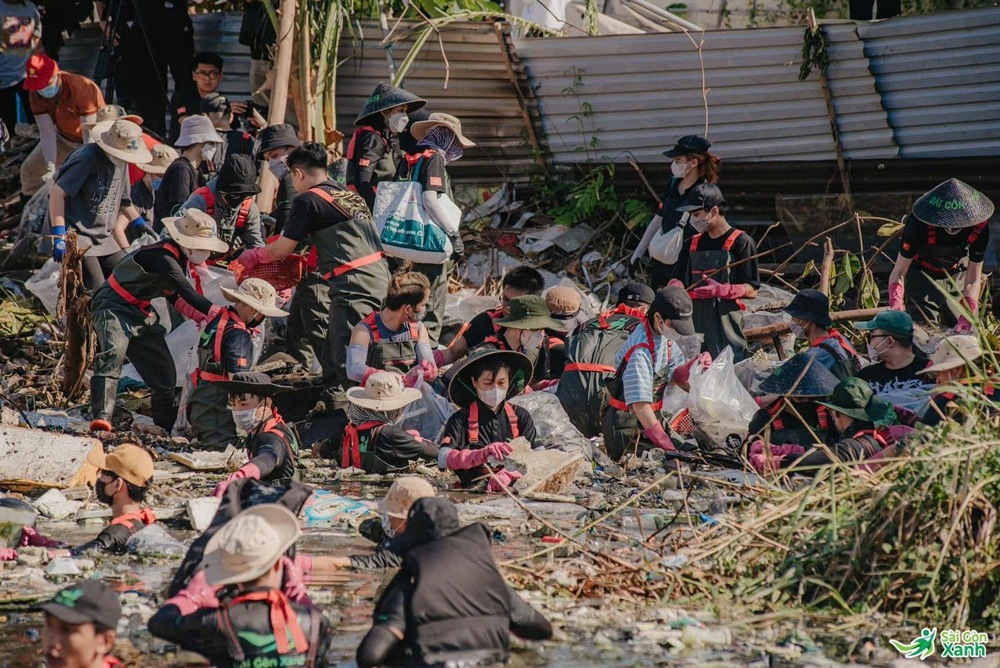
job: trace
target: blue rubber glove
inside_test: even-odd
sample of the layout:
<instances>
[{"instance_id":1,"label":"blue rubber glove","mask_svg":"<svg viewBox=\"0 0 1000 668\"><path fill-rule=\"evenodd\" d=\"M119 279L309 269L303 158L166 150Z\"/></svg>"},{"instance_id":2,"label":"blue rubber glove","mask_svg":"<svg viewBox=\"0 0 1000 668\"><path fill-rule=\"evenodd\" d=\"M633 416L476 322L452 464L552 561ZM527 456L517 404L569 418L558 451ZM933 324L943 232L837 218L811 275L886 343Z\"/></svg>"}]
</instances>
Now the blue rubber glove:
<instances>
[{"instance_id":1,"label":"blue rubber glove","mask_svg":"<svg viewBox=\"0 0 1000 668\"><path fill-rule=\"evenodd\" d=\"M64 258L66 250L66 244L65 240L66 230L65 226L54 226L52 229L52 233L54 237L53 242L52 258L58 262L62 262Z\"/></svg>"},{"instance_id":2,"label":"blue rubber glove","mask_svg":"<svg viewBox=\"0 0 1000 668\"><path fill-rule=\"evenodd\" d=\"M159 236L153 228L147 223L142 215L140 215L130 222L130 226L137 232L141 234L145 233L155 237Z\"/></svg>"}]
</instances>

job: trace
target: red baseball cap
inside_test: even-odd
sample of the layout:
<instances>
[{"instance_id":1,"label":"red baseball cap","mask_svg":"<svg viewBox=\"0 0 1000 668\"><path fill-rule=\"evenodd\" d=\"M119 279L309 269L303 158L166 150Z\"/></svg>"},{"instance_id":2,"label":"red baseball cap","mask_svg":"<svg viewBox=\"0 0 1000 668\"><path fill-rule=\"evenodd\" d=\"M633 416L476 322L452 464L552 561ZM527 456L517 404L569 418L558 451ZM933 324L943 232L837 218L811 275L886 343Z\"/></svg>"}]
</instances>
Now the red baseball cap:
<instances>
[{"instance_id":1,"label":"red baseball cap","mask_svg":"<svg viewBox=\"0 0 1000 668\"><path fill-rule=\"evenodd\" d=\"M48 85L52 78L59 70L58 66L54 60L48 56L43 54L37 54L31 56L26 66L26 71L27 77L22 85L24 89L30 91L37 91L43 89Z\"/></svg>"}]
</instances>

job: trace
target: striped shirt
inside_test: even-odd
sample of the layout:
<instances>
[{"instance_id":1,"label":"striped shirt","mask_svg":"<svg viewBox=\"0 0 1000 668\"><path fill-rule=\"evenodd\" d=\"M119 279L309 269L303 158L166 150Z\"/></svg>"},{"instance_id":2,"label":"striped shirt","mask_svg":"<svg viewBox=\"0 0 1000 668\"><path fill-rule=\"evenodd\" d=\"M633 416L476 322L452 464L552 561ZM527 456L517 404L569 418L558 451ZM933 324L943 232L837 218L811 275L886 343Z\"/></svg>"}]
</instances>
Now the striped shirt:
<instances>
[{"instance_id":1,"label":"striped shirt","mask_svg":"<svg viewBox=\"0 0 1000 668\"><path fill-rule=\"evenodd\" d=\"M655 365L648 349L644 347L634 350L623 373L624 397L625 403L629 405L640 402L653 403L653 384L655 375L666 367L668 371L667 377L670 378L675 370L685 362L685 357L679 346L666 337L653 334L653 341L655 349ZM646 328L638 326L616 355L615 363L616 369L629 349L638 344L647 344Z\"/></svg>"}]
</instances>

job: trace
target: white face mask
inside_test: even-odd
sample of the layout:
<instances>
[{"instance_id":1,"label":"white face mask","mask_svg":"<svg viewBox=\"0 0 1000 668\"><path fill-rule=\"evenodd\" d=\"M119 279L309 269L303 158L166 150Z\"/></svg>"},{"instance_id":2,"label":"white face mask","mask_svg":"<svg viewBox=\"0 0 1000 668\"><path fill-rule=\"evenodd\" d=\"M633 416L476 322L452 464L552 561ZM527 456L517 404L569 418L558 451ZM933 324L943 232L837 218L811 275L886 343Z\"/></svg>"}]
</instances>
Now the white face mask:
<instances>
[{"instance_id":1,"label":"white face mask","mask_svg":"<svg viewBox=\"0 0 1000 668\"><path fill-rule=\"evenodd\" d=\"M408 115L404 112L396 112L388 117L387 125L392 132L397 133L404 131L409 121Z\"/></svg>"},{"instance_id":2,"label":"white face mask","mask_svg":"<svg viewBox=\"0 0 1000 668\"><path fill-rule=\"evenodd\" d=\"M211 254L211 251L205 250L187 250L186 253L189 261L195 264L200 264L206 262L209 258Z\"/></svg>"},{"instance_id":3,"label":"white face mask","mask_svg":"<svg viewBox=\"0 0 1000 668\"><path fill-rule=\"evenodd\" d=\"M806 338L806 333L804 327L794 320L791 320L789 324L790 329L794 336L799 339L803 339Z\"/></svg>"},{"instance_id":4,"label":"white face mask","mask_svg":"<svg viewBox=\"0 0 1000 668\"><path fill-rule=\"evenodd\" d=\"M257 411L260 406L254 408L243 410L233 410L232 413L235 424L238 428L248 433L252 432L264 418L257 416Z\"/></svg>"},{"instance_id":5,"label":"white face mask","mask_svg":"<svg viewBox=\"0 0 1000 668\"><path fill-rule=\"evenodd\" d=\"M671 170L674 177L679 178L683 178L689 172L690 168L693 163L688 162L684 163L681 163L675 160L671 165Z\"/></svg>"},{"instance_id":6,"label":"white face mask","mask_svg":"<svg viewBox=\"0 0 1000 668\"><path fill-rule=\"evenodd\" d=\"M709 227L710 221L707 217L703 219L692 215L689 219L689 224L699 233L703 233L707 231Z\"/></svg>"},{"instance_id":7,"label":"white face mask","mask_svg":"<svg viewBox=\"0 0 1000 668\"><path fill-rule=\"evenodd\" d=\"M384 513L381 518L381 525L384 533L386 537L391 538L395 537L396 533L395 529L391 525L390 517Z\"/></svg>"},{"instance_id":8,"label":"white face mask","mask_svg":"<svg viewBox=\"0 0 1000 668\"><path fill-rule=\"evenodd\" d=\"M217 151L217 145L213 143L203 145L202 150L201 149L202 157L205 161L211 162L215 156Z\"/></svg>"},{"instance_id":9,"label":"white face mask","mask_svg":"<svg viewBox=\"0 0 1000 668\"><path fill-rule=\"evenodd\" d=\"M877 362L881 359L881 355L891 347L891 342L880 349L876 346L869 343L867 345L867 351L869 359L873 362ZM887 336L885 341L890 341Z\"/></svg>"},{"instance_id":10,"label":"white face mask","mask_svg":"<svg viewBox=\"0 0 1000 668\"><path fill-rule=\"evenodd\" d=\"M481 401L489 407L494 408L500 405L506 397L507 393L507 389L494 387L495 388L485 391L481 390L477 390L477 393Z\"/></svg>"}]
</instances>

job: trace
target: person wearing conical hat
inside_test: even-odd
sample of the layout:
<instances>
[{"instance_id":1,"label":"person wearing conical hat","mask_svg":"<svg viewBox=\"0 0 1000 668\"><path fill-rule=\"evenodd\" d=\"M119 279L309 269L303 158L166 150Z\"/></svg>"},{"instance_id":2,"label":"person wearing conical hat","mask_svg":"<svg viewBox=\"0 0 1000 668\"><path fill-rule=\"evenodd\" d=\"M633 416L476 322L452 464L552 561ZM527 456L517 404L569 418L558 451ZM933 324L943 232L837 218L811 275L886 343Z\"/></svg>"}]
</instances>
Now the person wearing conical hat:
<instances>
[{"instance_id":1,"label":"person wearing conical hat","mask_svg":"<svg viewBox=\"0 0 1000 668\"><path fill-rule=\"evenodd\" d=\"M192 430L199 444L208 449L223 449L237 441L237 426L248 434L257 424L234 424L234 417L228 406L228 395L213 382L230 379L234 374L249 371L254 363L253 335L267 317L285 317L289 314L276 306L277 295L273 286L260 278L247 278L234 290L222 287L222 294L234 304L222 310L203 327L197 349L198 365L192 376L194 386L186 410Z\"/></svg>"},{"instance_id":2,"label":"person wearing conical hat","mask_svg":"<svg viewBox=\"0 0 1000 668\"><path fill-rule=\"evenodd\" d=\"M915 320L934 323L944 327L954 326L957 334L971 331L971 324L964 314L949 301L948 295L963 303L965 309L977 314L981 288L983 263L989 243L989 220L994 214L994 202L973 187L953 177L919 197L906 219L902 239L902 245L889 279L888 298L890 309L909 311ZM954 294L955 283L961 286L961 294Z\"/></svg>"},{"instance_id":3,"label":"person wearing conical hat","mask_svg":"<svg viewBox=\"0 0 1000 668\"><path fill-rule=\"evenodd\" d=\"M111 271L121 260L129 244L125 234L125 227L143 231L150 227L131 202L127 165L148 163L152 156L143 143L141 128L130 121L116 120L97 124L90 130L96 142L82 146L71 154L59 170L49 196L49 227L52 238L52 257L61 262L66 249L65 235L70 228L78 233L80 248L89 248L82 261L85 285L90 292L97 290Z\"/></svg>"},{"instance_id":4,"label":"person wearing conical hat","mask_svg":"<svg viewBox=\"0 0 1000 668\"><path fill-rule=\"evenodd\" d=\"M214 220L203 212L189 209L183 216L166 218L162 221L170 237L131 252L117 265L109 278L97 291L91 301L92 321L98 344L90 386L91 396L92 430L110 431L119 378L127 357L151 391L152 415L155 424L169 432L175 421L177 409L174 402L176 372L172 356L165 340L166 331L151 303L154 298L165 297L182 315L199 323L214 319L221 309L196 291L183 270L187 262L198 264L206 261L211 253L225 253L228 245L219 239Z\"/></svg>"},{"instance_id":5,"label":"person wearing conical hat","mask_svg":"<svg viewBox=\"0 0 1000 668\"><path fill-rule=\"evenodd\" d=\"M425 106L426 101L408 92L381 81L376 87L355 121L356 129L348 145L346 154L347 164L346 181L348 188L362 196L371 211L374 205L377 187L380 181L390 181L394 179L399 158L397 136L405 130L408 124L408 113Z\"/></svg>"}]
</instances>

